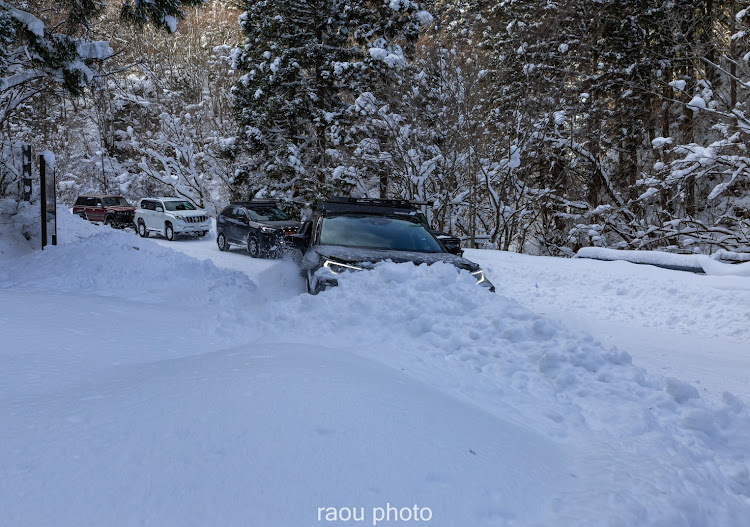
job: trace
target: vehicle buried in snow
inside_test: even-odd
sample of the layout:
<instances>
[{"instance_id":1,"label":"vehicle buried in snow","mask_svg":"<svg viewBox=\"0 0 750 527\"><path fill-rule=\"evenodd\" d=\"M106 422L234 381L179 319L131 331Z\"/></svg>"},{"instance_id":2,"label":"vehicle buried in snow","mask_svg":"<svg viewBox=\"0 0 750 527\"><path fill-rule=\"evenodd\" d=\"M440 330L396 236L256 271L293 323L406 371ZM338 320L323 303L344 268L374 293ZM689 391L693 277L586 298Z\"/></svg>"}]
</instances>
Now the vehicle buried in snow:
<instances>
[{"instance_id":1,"label":"vehicle buried in snow","mask_svg":"<svg viewBox=\"0 0 750 527\"><path fill-rule=\"evenodd\" d=\"M73 214L92 222L100 222L115 228L123 228L133 226L135 207L128 202L124 197L116 195L98 194L85 194L78 197L73 207Z\"/></svg>"},{"instance_id":2,"label":"vehicle buried in snow","mask_svg":"<svg viewBox=\"0 0 750 527\"><path fill-rule=\"evenodd\" d=\"M211 227L211 221L207 211L200 209L188 200L177 197L155 197L141 199L135 214L134 222L138 233L141 237L148 237L150 233L159 233L172 242L178 235L205 236Z\"/></svg>"},{"instance_id":3,"label":"vehicle buried in snow","mask_svg":"<svg viewBox=\"0 0 750 527\"><path fill-rule=\"evenodd\" d=\"M217 244L220 250L224 251L229 250L232 245L244 246L251 257L282 256L287 248L285 240L288 235L295 234L300 226L300 222L292 220L280 209L275 201L267 200L253 200L241 202L231 202L217 217L216 225L217 233Z\"/></svg>"},{"instance_id":4,"label":"vehicle buried in snow","mask_svg":"<svg viewBox=\"0 0 750 527\"><path fill-rule=\"evenodd\" d=\"M338 284L337 276L344 272L364 270L373 267L376 263L388 260L397 263L411 262L417 265L444 262L471 273L479 285L495 290L478 264L450 252L424 224L418 216L418 212L407 200L393 199L335 198L318 203L310 219L304 222L297 233L288 237L290 243L303 254L300 259L300 274L306 279L307 291L313 295Z\"/></svg>"}]
</instances>

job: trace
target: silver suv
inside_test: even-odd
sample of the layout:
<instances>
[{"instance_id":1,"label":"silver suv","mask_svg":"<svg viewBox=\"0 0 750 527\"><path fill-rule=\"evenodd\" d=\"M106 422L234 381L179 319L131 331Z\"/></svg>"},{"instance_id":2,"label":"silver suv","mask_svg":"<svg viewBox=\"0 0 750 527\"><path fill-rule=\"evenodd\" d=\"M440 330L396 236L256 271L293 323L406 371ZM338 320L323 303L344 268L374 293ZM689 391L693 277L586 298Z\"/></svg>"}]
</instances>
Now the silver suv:
<instances>
[{"instance_id":1,"label":"silver suv","mask_svg":"<svg viewBox=\"0 0 750 527\"><path fill-rule=\"evenodd\" d=\"M174 240L177 235L205 236L211 227L211 221L206 211L198 208L192 203L184 198L170 197L141 198L136 211L134 221L137 231L141 237L148 237L150 233L161 233L170 241Z\"/></svg>"}]
</instances>

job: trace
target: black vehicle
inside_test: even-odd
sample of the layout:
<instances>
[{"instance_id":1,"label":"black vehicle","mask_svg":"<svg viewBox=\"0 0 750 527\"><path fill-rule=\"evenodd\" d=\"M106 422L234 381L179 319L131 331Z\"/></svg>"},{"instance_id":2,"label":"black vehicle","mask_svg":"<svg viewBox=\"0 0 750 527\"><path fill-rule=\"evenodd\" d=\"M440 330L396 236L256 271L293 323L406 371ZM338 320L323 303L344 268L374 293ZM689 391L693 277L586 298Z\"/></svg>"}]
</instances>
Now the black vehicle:
<instances>
[{"instance_id":1,"label":"black vehicle","mask_svg":"<svg viewBox=\"0 0 750 527\"><path fill-rule=\"evenodd\" d=\"M229 250L231 245L237 245L244 246L251 257L270 256L280 256L285 246L284 239L285 235L293 234L297 232L300 223L292 220L281 210L274 201L262 200L255 200L246 202L231 202L217 217L216 223L218 248L223 251Z\"/></svg>"},{"instance_id":2,"label":"black vehicle","mask_svg":"<svg viewBox=\"0 0 750 527\"><path fill-rule=\"evenodd\" d=\"M451 253L444 246L422 223L412 205L406 200L347 198L336 198L332 200L319 203L308 221L303 223L298 233L287 238L303 253L300 262L300 273L306 279L308 293L315 294L337 284L336 276L344 272L361 270L373 267L375 263L388 260L398 263L412 262L418 265L444 262L468 271L476 277L477 283L494 291L494 287L486 278L483 271L476 263Z\"/></svg>"}]
</instances>

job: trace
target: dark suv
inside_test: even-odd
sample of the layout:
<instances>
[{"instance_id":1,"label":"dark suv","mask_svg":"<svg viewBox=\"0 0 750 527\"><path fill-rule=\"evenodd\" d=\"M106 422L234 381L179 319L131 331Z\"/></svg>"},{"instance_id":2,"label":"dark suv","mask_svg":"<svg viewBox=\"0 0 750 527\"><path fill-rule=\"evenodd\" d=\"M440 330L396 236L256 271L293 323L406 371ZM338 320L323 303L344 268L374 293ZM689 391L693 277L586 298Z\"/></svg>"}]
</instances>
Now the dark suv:
<instances>
[{"instance_id":1,"label":"dark suv","mask_svg":"<svg viewBox=\"0 0 750 527\"><path fill-rule=\"evenodd\" d=\"M73 213L92 222L102 222L116 228L123 228L133 226L133 220L135 212L135 206L131 205L124 197L113 195L87 194L78 197L73 208Z\"/></svg>"},{"instance_id":2,"label":"dark suv","mask_svg":"<svg viewBox=\"0 0 750 527\"><path fill-rule=\"evenodd\" d=\"M360 271L372 267L375 263L387 260L397 263L407 262L429 265L438 262L448 263L473 275L478 283L494 292L494 287L486 278L483 271L478 264L450 252L422 222L418 217L418 213L408 200L344 198L335 199L318 203L309 221L304 222L297 234L289 236L290 243L302 252L300 263L300 274L306 279L308 293L315 294L337 284L337 275L351 271Z\"/></svg>"},{"instance_id":3,"label":"dark suv","mask_svg":"<svg viewBox=\"0 0 750 527\"><path fill-rule=\"evenodd\" d=\"M252 257L281 255L285 246L284 240L285 236L296 233L300 223L292 220L278 207L276 201L258 200L244 202L231 202L217 217L216 223L217 235L217 244L220 250L225 251L232 245L244 246Z\"/></svg>"}]
</instances>

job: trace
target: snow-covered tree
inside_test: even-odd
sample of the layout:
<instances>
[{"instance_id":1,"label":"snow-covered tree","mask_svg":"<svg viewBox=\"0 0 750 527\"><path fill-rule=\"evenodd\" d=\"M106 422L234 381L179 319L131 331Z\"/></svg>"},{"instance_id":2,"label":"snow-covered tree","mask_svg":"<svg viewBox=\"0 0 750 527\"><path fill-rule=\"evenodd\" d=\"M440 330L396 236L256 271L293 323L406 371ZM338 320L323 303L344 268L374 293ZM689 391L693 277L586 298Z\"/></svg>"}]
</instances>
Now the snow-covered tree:
<instances>
[{"instance_id":1,"label":"snow-covered tree","mask_svg":"<svg viewBox=\"0 0 750 527\"><path fill-rule=\"evenodd\" d=\"M357 0L304 1L299 0L248 1L240 21L245 37L245 45L237 49L235 63L238 69L245 72L236 88L236 105L241 139L250 159L235 181L239 193L251 196L261 191L281 193L290 199L305 202L318 195L347 184L347 171L341 169L337 152L348 127L349 109L361 93L376 91L392 68L404 63L413 46L426 15L410 0L371 1Z\"/></svg>"}]
</instances>

